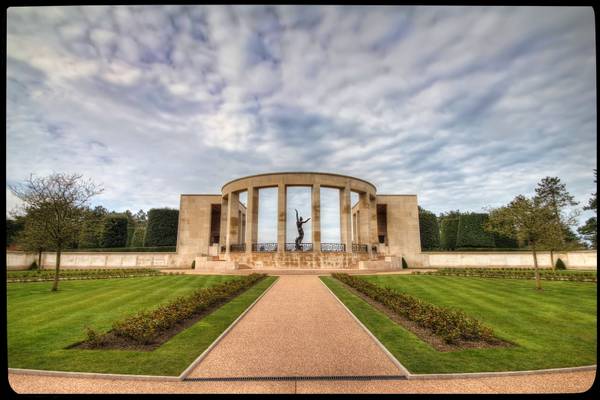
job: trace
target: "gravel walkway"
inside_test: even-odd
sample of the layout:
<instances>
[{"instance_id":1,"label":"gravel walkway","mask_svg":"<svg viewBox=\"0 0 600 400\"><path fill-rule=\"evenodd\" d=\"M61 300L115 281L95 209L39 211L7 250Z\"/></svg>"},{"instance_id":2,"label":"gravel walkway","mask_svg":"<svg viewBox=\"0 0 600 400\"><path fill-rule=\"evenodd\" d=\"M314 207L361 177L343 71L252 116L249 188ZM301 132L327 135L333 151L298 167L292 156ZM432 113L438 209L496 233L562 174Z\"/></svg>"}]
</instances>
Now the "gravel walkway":
<instances>
[{"instance_id":1,"label":"gravel walkway","mask_svg":"<svg viewBox=\"0 0 600 400\"><path fill-rule=\"evenodd\" d=\"M200 363L187 377L201 377L326 376L403 375L397 367L370 337L353 319L320 281L317 276L305 275L295 276L288 275L280 277L270 290Z\"/></svg>"},{"instance_id":2,"label":"gravel walkway","mask_svg":"<svg viewBox=\"0 0 600 400\"><path fill-rule=\"evenodd\" d=\"M506 377L430 380L401 380L345 381L261 381L197 382L186 381L180 382L167 382L145 381L55 377L14 374L9 373L8 380L12 389L19 393L51 393L56 394L77 393L256 393L432 393L579 393L589 390L595 378L596 371L583 371L585 372L559 373Z\"/></svg>"}]
</instances>

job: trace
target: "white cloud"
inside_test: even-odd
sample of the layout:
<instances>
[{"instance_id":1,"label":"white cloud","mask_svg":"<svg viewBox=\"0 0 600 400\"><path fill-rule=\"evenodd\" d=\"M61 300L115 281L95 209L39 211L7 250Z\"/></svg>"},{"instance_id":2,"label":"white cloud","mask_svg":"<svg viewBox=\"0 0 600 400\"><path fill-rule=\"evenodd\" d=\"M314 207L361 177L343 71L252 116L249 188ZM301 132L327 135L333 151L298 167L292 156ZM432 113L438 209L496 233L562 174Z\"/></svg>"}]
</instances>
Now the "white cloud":
<instances>
[{"instance_id":1,"label":"white cloud","mask_svg":"<svg viewBox=\"0 0 600 400\"><path fill-rule=\"evenodd\" d=\"M274 170L315 169L356 175L373 181L381 193L417 193L423 206L437 212L458 208L475 210L489 204L501 205L517 194L530 192L543 175L559 176L583 204L594 190L592 169L596 167L596 70L593 10L584 8L502 7L465 7L201 6L103 7L11 8L8 13L7 40L7 179L17 181L34 172L40 174L55 170L75 170L104 182L107 190L97 201L118 209L163 206L178 207L179 193L218 192L222 183L237 176Z\"/></svg>"}]
</instances>

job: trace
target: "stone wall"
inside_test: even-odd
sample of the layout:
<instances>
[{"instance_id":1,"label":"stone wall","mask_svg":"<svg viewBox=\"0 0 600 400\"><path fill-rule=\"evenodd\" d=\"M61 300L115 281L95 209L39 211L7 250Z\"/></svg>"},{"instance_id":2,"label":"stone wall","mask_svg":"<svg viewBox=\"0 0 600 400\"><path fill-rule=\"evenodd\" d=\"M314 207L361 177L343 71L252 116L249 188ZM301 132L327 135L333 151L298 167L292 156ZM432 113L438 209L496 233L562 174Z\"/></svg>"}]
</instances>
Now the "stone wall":
<instances>
[{"instance_id":1,"label":"stone wall","mask_svg":"<svg viewBox=\"0 0 600 400\"><path fill-rule=\"evenodd\" d=\"M131 252L109 252L105 253L95 252L63 252L61 255L61 268L65 269L126 268L169 268L176 267L177 253L157 252L159 253L144 252L137 253ZM27 269L37 257L37 253L14 252L10 250L7 254L7 269L12 270ZM56 261L56 253L52 252L44 252L42 255L42 266L45 268L54 268Z\"/></svg>"},{"instance_id":2,"label":"stone wall","mask_svg":"<svg viewBox=\"0 0 600 400\"><path fill-rule=\"evenodd\" d=\"M250 266L254 269L357 269L359 261L365 261L370 258L367 253L348 253L344 252L334 253L312 252L255 252L249 253L241 252L239 253L233 252L229 254L230 260L242 266L246 265Z\"/></svg>"},{"instance_id":3,"label":"stone wall","mask_svg":"<svg viewBox=\"0 0 600 400\"><path fill-rule=\"evenodd\" d=\"M530 268L534 267L532 254L530 251L526 252L505 252L422 252L423 268L445 268L478 267L482 268L487 267L505 267ZM585 251L554 252L554 263L559 258L564 262L568 269L597 269L597 250L583 250ZM538 252L538 265L544 268L548 268L552 267L550 259L550 252Z\"/></svg>"}]
</instances>

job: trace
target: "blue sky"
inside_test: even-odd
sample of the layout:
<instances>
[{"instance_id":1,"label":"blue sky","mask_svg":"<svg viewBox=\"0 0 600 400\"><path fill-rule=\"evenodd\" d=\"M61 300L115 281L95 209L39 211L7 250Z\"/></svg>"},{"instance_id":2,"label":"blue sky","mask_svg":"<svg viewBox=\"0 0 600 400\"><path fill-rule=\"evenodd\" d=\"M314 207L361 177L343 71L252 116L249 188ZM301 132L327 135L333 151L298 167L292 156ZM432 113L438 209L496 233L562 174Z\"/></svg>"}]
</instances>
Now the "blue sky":
<instances>
[{"instance_id":1,"label":"blue sky","mask_svg":"<svg viewBox=\"0 0 600 400\"><path fill-rule=\"evenodd\" d=\"M592 171L596 166L596 71L593 9L573 7L513 7L183 6L9 8L7 19L7 184L54 171L79 172L104 185L106 191L93 202L115 210L178 207L180 193L219 193L223 183L240 176L277 171L325 171L355 176L374 182L379 193L417 194L421 206L437 213L454 209L477 211L506 203L519 193L531 195L537 182L545 176L559 176L582 205L595 190ZM17 203L7 188L7 211Z\"/></svg>"}]
</instances>

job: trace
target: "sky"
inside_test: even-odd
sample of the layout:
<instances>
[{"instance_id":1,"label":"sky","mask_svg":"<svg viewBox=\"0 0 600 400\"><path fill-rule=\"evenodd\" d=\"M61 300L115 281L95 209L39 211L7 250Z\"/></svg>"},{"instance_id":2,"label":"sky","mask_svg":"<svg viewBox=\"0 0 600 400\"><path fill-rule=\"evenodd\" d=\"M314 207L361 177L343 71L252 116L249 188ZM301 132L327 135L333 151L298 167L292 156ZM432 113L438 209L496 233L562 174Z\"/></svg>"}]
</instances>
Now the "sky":
<instances>
[{"instance_id":1,"label":"sky","mask_svg":"<svg viewBox=\"0 0 600 400\"><path fill-rule=\"evenodd\" d=\"M558 176L582 206L596 190L593 173L597 159L596 70L594 13L590 7L507 7L307 6L112 6L8 8L7 16L7 214L18 202L8 187L34 174L40 176L55 172L78 172L100 184L106 189L91 202L118 211L167 207L178 208L180 193L219 193L225 182L247 175L283 171L319 171L350 175L373 182L379 194L417 194L419 205L436 213L452 210L479 211L506 204L518 194L533 195L536 184L545 176ZM339 237L334 195L323 218L324 242ZM272 241L273 221L261 218L258 225L264 241ZM289 205L306 206L301 193L291 199ZM273 204L273 194L262 194L264 205ZM592 214L582 212L581 222Z\"/></svg>"}]
</instances>

